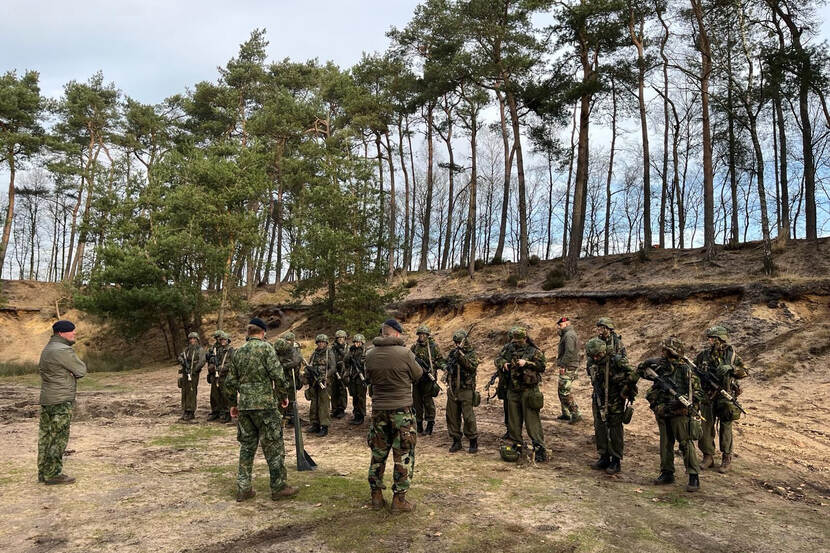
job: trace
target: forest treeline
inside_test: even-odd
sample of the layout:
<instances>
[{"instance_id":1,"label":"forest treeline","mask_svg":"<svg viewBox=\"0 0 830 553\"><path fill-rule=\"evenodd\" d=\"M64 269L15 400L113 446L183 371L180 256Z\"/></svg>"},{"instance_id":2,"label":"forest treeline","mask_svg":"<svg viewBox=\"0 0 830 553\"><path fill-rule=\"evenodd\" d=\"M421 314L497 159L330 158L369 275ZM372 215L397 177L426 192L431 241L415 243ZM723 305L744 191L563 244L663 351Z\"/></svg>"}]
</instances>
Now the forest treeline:
<instances>
[{"instance_id":1,"label":"forest treeline","mask_svg":"<svg viewBox=\"0 0 830 553\"><path fill-rule=\"evenodd\" d=\"M43 97L37 71L9 71L0 78L0 146L9 183L0 253L0 275L84 285L76 299L85 309L114 316L135 334L156 326L174 335L200 326L204 312L218 308L221 327L225 310L263 284L293 280L297 297L315 294L333 321L364 331L374 325L395 293L382 286L394 272L454 268L472 274L485 263L515 262L518 276L525 275L532 258L562 257L565 274L576 275L580 257L637 251L646 257L652 247L704 247L710 259L718 246L763 241L759 270L774 272L774 249L795 238L814 239L826 233L830 204L827 187L830 138L828 47L817 38L816 0L425 0L403 28L390 28L388 50L367 55L348 69L317 61L269 60L266 30L255 29L212 82L199 82L153 106L132 99L100 73L65 85L61 98Z\"/></svg>"}]
</instances>

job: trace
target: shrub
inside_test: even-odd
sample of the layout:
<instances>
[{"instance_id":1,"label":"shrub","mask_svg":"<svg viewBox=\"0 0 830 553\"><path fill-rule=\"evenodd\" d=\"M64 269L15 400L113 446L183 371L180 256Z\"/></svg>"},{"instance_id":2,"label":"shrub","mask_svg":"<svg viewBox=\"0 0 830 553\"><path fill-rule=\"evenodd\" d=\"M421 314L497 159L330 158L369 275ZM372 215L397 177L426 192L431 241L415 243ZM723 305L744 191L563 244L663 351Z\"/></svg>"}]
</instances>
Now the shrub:
<instances>
[{"instance_id":1,"label":"shrub","mask_svg":"<svg viewBox=\"0 0 830 553\"><path fill-rule=\"evenodd\" d=\"M503 258L499 257L494 257L489 263L489 265L496 266L505 264L506 262Z\"/></svg>"},{"instance_id":2,"label":"shrub","mask_svg":"<svg viewBox=\"0 0 830 553\"><path fill-rule=\"evenodd\" d=\"M481 271L484 267L486 263L483 259L476 259L474 265L475 272L476 271Z\"/></svg>"},{"instance_id":3,"label":"shrub","mask_svg":"<svg viewBox=\"0 0 830 553\"><path fill-rule=\"evenodd\" d=\"M510 274L506 280L507 284L512 287L517 287L519 283L519 279L518 275L514 274Z\"/></svg>"},{"instance_id":4,"label":"shrub","mask_svg":"<svg viewBox=\"0 0 830 553\"><path fill-rule=\"evenodd\" d=\"M405 281L404 280L403 286L408 289L414 288L418 283L417 279L413 278L410 278Z\"/></svg>"},{"instance_id":5,"label":"shrub","mask_svg":"<svg viewBox=\"0 0 830 553\"><path fill-rule=\"evenodd\" d=\"M529 265L534 266L538 266L541 262L541 260L539 256L534 254L534 255L530 256L529 261Z\"/></svg>"},{"instance_id":6,"label":"shrub","mask_svg":"<svg viewBox=\"0 0 830 553\"><path fill-rule=\"evenodd\" d=\"M542 284L542 289L547 291L563 287L566 281L566 276L564 270L560 265L546 272L546 277Z\"/></svg>"}]
</instances>

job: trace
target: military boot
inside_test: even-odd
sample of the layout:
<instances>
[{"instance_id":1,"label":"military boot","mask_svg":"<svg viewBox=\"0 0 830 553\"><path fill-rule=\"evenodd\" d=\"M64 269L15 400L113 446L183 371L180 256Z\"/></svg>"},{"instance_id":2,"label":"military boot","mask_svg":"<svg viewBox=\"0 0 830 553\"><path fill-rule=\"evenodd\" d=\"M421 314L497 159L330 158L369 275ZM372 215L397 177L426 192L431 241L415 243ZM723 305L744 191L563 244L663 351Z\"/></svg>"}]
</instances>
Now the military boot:
<instances>
[{"instance_id":1,"label":"military boot","mask_svg":"<svg viewBox=\"0 0 830 553\"><path fill-rule=\"evenodd\" d=\"M248 489L244 491L238 491L236 497L236 502L242 502L248 499L255 497L256 493L253 489Z\"/></svg>"},{"instance_id":2,"label":"military boot","mask_svg":"<svg viewBox=\"0 0 830 553\"><path fill-rule=\"evenodd\" d=\"M469 449L469 453L473 454L478 452L478 442L477 438L471 438L470 441Z\"/></svg>"},{"instance_id":3,"label":"military boot","mask_svg":"<svg viewBox=\"0 0 830 553\"><path fill-rule=\"evenodd\" d=\"M666 485L674 483L675 480L673 472L661 471L660 475L654 481L654 485Z\"/></svg>"},{"instance_id":4,"label":"military boot","mask_svg":"<svg viewBox=\"0 0 830 553\"><path fill-rule=\"evenodd\" d=\"M608 468L610 464L610 457L607 455L601 455L597 461L590 465L592 469L597 470L604 470Z\"/></svg>"},{"instance_id":5,"label":"military boot","mask_svg":"<svg viewBox=\"0 0 830 553\"><path fill-rule=\"evenodd\" d=\"M318 437L324 437L328 435L328 426L322 425L324 426L321 426L319 431L317 434Z\"/></svg>"},{"instance_id":6,"label":"military boot","mask_svg":"<svg viewBox=\"0 0 830 553\"><path fill-rule=\"evenodd\" d=\"M700 464L701 465L701 469L708 469L713 467L714 465L714 459L712 455L708 454L704 454Z\"/></svg>"},{"instance_id":7,"label":"military boot","mask_svg":"<svg viewBox=\"0 0 830 553\"><path fill-rule=\"evenodd\" d=\"M611 456L609 464L605 471L607 474L612 475L619 473L621 470L621 459L615 456Z\"/></svg>"},{"instance_id":8,"label":"military boot","mask_svg":"<svg viewBox=\"0 0 830 553\"><path fill-rule=\"evenodd\" d=\"M453 438L453 442L449 449L449 453L453 453L461 450L463 446L460 438Z\"/></svg>"},{"instance_id":9,"label":"military boot","mask_svg":"<svg viewBox=\"0 0 830 553\"><path fill-rule=\"evenodd\" d=\"M722 462L719 468L718 467L718 472L723 474L728 472L730 468L732 459L732 455L724 453L722 456Z\"/></svg>"},{"instance_id":10,"label":"military boot","mask_svg":"<svg viewBox=\"0 0 830 553\"><path fill-rule=\"evenodd\" d=\"M359 417L355 416L349 423L351 425L362 425L364 421L364 417L360 416Z\"/></svg>"},{"instance_id":11,"label":"military boot","mask_svg":"<svg viewBox=\"0 0 830 553\"><path fill-rule=\"evenodd\" d=\"M533 447L535 451L534 458L535 462L539 463L547 461L547 457L545 448L540 446Z\"/></svg>"},{"instance_id":12,"label":"military boot","mask_svg":"<svg viewBox=\"0 0 830 553\"><path fill-rule=\"evenodd\" d=\"M386 502L384 498L382 489L372 489L371 494L371 500L370 505L373 510L380 510L386 507Z\"/></svg>"},{"instance_id":13,"label":"military boot","mask_svg":"<svg viewBox=\"0 0 830 553\"><path fill-rule=\"evenodd\" d=\"M689 481L686 490L689 492L695 492L700 489L699 474L689 474Z\"/></svg>"},{"instance_id":14,"label":"military boot","mask_svg":"<svg viewBox=\"0 0 830 553\"><path fill-rule=\"evenodd\" d=\"M582 421L582 417L580 413L578 412L573 412L569 418L569 424L576 424Z\"/></svg>"},{"instance_id":15,"label":"military boot","mask_svg":"<svg viewBox=\"0 0 830 553\"><path fill-rule=\"evenodd\" d=\"M510 434L508 429L501 437L502 440L506 440L510 439Z\"/></svg>"},{"instance_id":16,"label":"military boot","mask_svg":"<svg viewBox=\"0 0 830 553\"><path fill-rule=\"evenodd\" d=\"M424 430L423 421L417 421L416 423L417 433L418 435L422 435L424 434Z\"/></svg>"},{"instance_id":17,"label":"military boot","mask_svg":"<svg viewBox=\"0 0 830 553\"><path fill-rule=\"evenodd\" d=\"M408 512L414 512L416 507L415 503L410 502L406 500L405 496L406 492L398 492L394 494L391 507L391 512L395 513Z\"/></svg>"},{"instance_id":18,"label":"military boot","mask_svg":"<svg viewBox=\"0 0 830 553\"><path fill-rule=\"evenodd\" d=\"M345 417L345 410L337 408L331 415L333 418L340 419L344 417Z\"/></svg>"},{"instance_id":19,"label":"military boot","mask_svg":"<svg viewBox=\"0 0 830 553\"><path fill-rule=\"evenodd\" d=\"M214 421L218 419L220 414L213 412L209 414L206 420L209 421Z\"/></svg>"},{"instance_id":20,"label":"military boot","mask_svg":"<svg viewBox=\"0 0 830 553\"><path fill-rule=\"evenodd\" d=\"M434 427L434 421L427 421L426 426L424 433L427 435L432 435Z\"/></svg>"},{"instance_id":21,"label":"military boot","mask_svg":"<svg viewBox=\"0 0 830 553\"><path fill-rule=\"evenodd\" d=\"M570 421L571 420L571 416L568 414L563 413L559 416L558 416L556 420L566 421Z\"/></svg>"},{"instance_id":22,"label":"military boot","mask_svg":"<svg viewBox=\"0 0 830 553\"><path fill-rule=\"evenodd\" d=\"M316 433L320 432L321 427L320 427L319 423L314 423L309 427L308 432L316 434Z\"/></svg>"},{"instance_id":23,"label":"military boot","mask_svg":"<svg viewBox=\"0 0 830 553\"><path fill-rule=\"evenodd\" d=\"M272 500L277 500L286 499L292 497L298 493L298 488L287 485L280 490L271 493Z\"/></svg>"},{"instance_id":24,"label":"military boot","mask_svg":"<svg viewBox=\"0 0 830 553\"><path fill-rule=\"evenodd\" d=\"M65 474L60 474L56 476L45 480L45 485L59 485L72 484L77 480L73 477L69 476Z\"/></svg>"}]
</instances>

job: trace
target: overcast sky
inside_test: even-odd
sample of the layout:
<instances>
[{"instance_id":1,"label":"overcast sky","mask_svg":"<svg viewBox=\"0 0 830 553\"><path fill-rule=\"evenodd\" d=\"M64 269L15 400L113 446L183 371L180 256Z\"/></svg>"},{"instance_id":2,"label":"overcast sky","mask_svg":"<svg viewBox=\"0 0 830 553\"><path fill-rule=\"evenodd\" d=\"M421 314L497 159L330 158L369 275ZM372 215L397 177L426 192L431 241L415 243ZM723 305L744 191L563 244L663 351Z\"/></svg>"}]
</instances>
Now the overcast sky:
<instances>
[{"instance_id":1,"label":"overcast sky","mask_svg":"<svg viewBox=\"0 0 830 553\"><path fill-rule=\"evenodd\" d=\"M216 80L218 67L237 54L239 43L247 39L254 28L267 28L269 60L278 60L287 57L300 61L314 57L346 67L359 60L362 52L382 51L387 47L386 31L392 26L404 26L411 17L418 0L238 0L234 2L213 0L87 0L81 3L62 0L0 0L0 71L33 69L40 72L42 92L47 96L58 97L65 83L73 79L83 81L100 69L108 82L112 81L129 96L147 103L156 103L202 80ZM830 8L822 8L823 36L830 37Z\"/></svg>"}]
</instances>

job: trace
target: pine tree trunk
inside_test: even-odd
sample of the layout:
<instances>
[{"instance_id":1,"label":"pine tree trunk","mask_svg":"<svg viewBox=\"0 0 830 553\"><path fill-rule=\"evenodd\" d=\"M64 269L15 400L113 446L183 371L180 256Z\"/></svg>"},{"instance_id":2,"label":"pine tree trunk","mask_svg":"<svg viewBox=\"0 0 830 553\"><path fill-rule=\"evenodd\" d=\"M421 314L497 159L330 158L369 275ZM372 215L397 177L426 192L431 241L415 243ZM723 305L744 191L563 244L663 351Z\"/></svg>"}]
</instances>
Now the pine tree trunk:
<instances>
[{"instance_id":1,"label":"pine tree trunk","mask_svg":"<svg viewBox=\"0 0 830 553\"><path fill-rule=\"evenodd\" d=\"M709 81L712 69L711 49L705 24L701 0L690 0L693 13L697 22L698 38L698 49L701 54L701 75L700 82L702 117L703 176L704 196L704 246L706 259L710 260L715 257L714 193L713 188L713 158L711 127L709 107Z\"/></svg>"},{"instance_id":2,"label":"pine tree trunk","mask_svg":"<svg viewBox=\"0 0 830 553\"><path fill-rule=\"evenodd\" d=\"M606 198L604 228L604 244L603 251L605 256L609 255L610 220L611 210L611 200L612 196L611 185L612 181L617 133L617 99L615 82L612 76L611 81L612 111L610 152L609 159L609 164L606 182Z\"/></svg>"},{"instance_id":3,"label":"pine tree trunk","mask_svg":"<svg viewBox=\"0 0 830 553\"><path fill-rule=\"evenodd\" d=\"M467 229L466 246L467 252L467 271L470 278L473 278L475 270L476 227L477 207L477 121L475 113L472 116L470 147L471 145L471 170L469 188L469 200L468 213L466 225Z\"/></svg>"},{"instance_id":4,"label":"pine tree trunk","mask_svg":"<svg viewBox=\"0 0 830 553\"><path fill-rule=\"evenodd\" d=\"M6 217L4 223L2 238L0 242L0 278L2 278L2 274L5 258L7 252L14 215L15 201L15 186L16 168L14 156L12 152L8 152L6 157L9 165L10 176L9 180L8 203Z\"/></svg>"},{"instance_id":5,"label":"pine tree trunk","mask_svg":"<svg viewBox=\"0 0 830 553\"><path fill-rule=\"evenodd\" d=\"M433 111L434 107L430 105L427 110L426 124L427 126L427 136L428 162L426 180L427 193L426 200L419 266L418 272L426 271L428 266L427 261L428 252L429 248L430 222L432 206L433 186L433 164L434 156L433 133Z\"/></svg>"},{"instance_id":6,"label":"pine tree trunk","mask_svg":"<svg viewBox=\"0 0 830 553\"><path fill-rule=\"evenodd\" d=\"M499 231L497 246L492 259L503 260L507 226L507 215L509 207L510 186L513 151L510 147L506 118L506 111L505 100L501 92L497 90L496 93L499 105L500 121L504 152L504 170L503 193Z\"/></svg>"},{"instance_id":7,"label":"pine tree trunk","mask_svg":"<svg viewBox=\"0 0 830 553\"><path fill-rule=\"evenodd\" d=\"M389 242L387 258L389 279L393 276L395 268L395 260L396 224L397 209L396 211L395 169L393 161L393 155L388 130L385 134L390 178L389 207L390 211L389 216Z\"/></svg>"},{"instance_id":8,"label":"pine tree trunk","mask_svg":"<svg viewBox=\"0 0 830 553\"><path fill-rule=\"evenodd\" d=\"M520 124L517 101L513 92L508 91L507 98L511 117L514 142L514 149L516 153L516 159L518 183L518 200L520 236L519 237L519 274L522 278L527 276L529 264L529 250L528 231L526 189L526 183L523 163Z\"/></svg>"},{"instance_id":9,"label":"pine tree trunk","mask_svg":"<svg viewBox=\"0 0 830 553\"><path fill-rule=\"evenodd\" d=\"M411 249L409 245L410 239L410 220L409 215L410 189L409 174L406 167L404 152L404 145L402 123L401 118L398 121L399 145L399 155L401 168L404 176L405 193L404 196L404 218L403 254L402 267L404 274L410 270L411 258Z\"/></svg>"}]
</instances>

